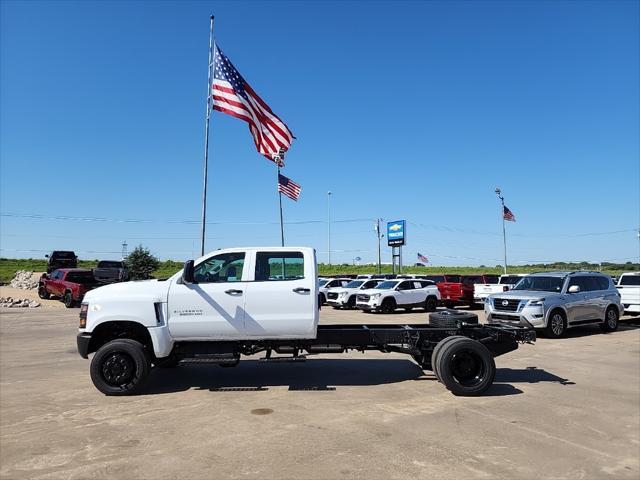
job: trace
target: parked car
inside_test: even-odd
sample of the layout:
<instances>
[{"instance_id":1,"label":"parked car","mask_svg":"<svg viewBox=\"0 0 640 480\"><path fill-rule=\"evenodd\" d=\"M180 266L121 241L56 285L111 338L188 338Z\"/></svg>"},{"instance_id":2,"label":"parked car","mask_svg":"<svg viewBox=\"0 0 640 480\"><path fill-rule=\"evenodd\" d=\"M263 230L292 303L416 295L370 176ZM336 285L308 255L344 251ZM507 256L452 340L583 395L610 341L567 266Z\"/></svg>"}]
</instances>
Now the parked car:
<instances>
[{"instance_id":1,"label":"parked car","mask_svg":"<svg viewBox=\"0 0 640 480\"><path fill-rule=\"evenodd\" d=\"M482 274L480 275L445 275L445 281L437 283L439 289L442 297L443 302L447 308L452 308L457 305L464 305L475 306L482 300L476 299L474 293L476 284L489 284L493 283L497 284L498 279L497 275L488 275Z\"/></svg>"},{"instance_id":2,"label":"parked car","mask_svg":"<svg viewBox=\"0 0 640 480\"><path fill-rule=\"evenodd\" d=\"M591 324L599 324L604 332L616 331L619 318L624 309L619 294L610 277L597 272L554 272L533 274L524 277L513 289L503 293L490 295L485 302L485 311L488 323L496 322L544 329L548 336L555 338L561 337L568 328Z\"/></svg>"},{"instance_id":3,"label":"parked car","mask_svg":"<svg viewBox=\"0 0 640 480\"><path fill-rule=\"evenodd\" d=\"M345 278L319 278L319 304L322 305L326 304L327 293L330 288L343 287L353 279Z\"/></svg>"},{"instance_id":4,"label":"parked car","mask_svg":"<svg viewBox=\"0 0 640 480\"><path fill-rule=\"evenodd\" d=\"M73 251L52 251L52 253L44 257L48 259L47 264L47 273L52 273L54 270L62 268L77 268L78 262L77 263L78 258Z\"/></svg>"},{"instance_id":5,"label":"parked car","mask_svg":"<svg viewBox=\"0 0 640 480\"><path fill-rule=\"evenodd\" d=\"M49 274L43 274L39 281L38 292L40 298L44 299L48 299L53 296L61 299L68 309L80 303L87 292L92 289L100 285L94 278L91 270L83 269L58 269Z\"/></svg>"},{"instance_id":6,"label":"parked car","mask_svg":"<svg viewBox=\"0 0 640 480\"><path fill-rule=\"evenodd\" d=\"M621 273L616 286L621 296L621 302L624 306L625 314L636 315L640 315L640 272Z\"/></svg>"},{"instance_id":7,"label":"parked car","mask_svg":"<svg viewBox=\"0 0 640 480\"><path fill-rule=\"evenodd\" d=\"M357 279L348 283L343 287L336 287L328 289L326 296L326 303L336 308L355 308L356 300L356 296L359 291L373 288L385 280L380 279Z\"/></svg>"},{"instance_id":8,"label":"parked car","mask_svg":"<svg viewBox=\"0 0 640 480\"><path fill-rule=\"evenodd\" d=\"M407 311L411 311L415 307L423 308L427 311L435 311L440 299L440 293L437 286L433 282L426 280L403 280L397 279L384 281L372 289L364 290L357 294L356 301L356 307L366 312L373 311L379 311L385 313L392 313L398 308L403 308Z\"/></svg>"},{"instance_id":9,"label":"parked car","mask_svg":"<svg viewBox=\"0 0 640 480\"><path fill-rule=\"evenodd\" d=\"M98 262L97 267L93 269L93 275L96 280L101 283L112 283L124 281L127 279L127 270L123 261L117 261L104 260Z\"/></svg>"}]
</instances>

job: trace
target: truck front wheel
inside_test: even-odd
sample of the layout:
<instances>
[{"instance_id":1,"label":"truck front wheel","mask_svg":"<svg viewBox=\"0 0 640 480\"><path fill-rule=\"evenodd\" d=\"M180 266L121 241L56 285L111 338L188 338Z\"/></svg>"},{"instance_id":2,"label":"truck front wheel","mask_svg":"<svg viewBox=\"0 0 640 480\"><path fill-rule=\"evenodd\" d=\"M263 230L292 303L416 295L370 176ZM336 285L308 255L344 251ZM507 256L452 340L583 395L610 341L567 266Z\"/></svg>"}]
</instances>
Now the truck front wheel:
<instances>
[{"instance_id":1,"label":"truck front wheel","mask_svg":"<svg viewBox=\"0 0 640 480\"><path fill-rule=\"evenodd\" d=\"M148 376L150 369L150 359L142 344L134 340L128 339L119 339L108 342L98 349L91 362L90 373L93 384L98 390L107 395L127 395L135 393L141 386Z\"/></svg>"},{"instance_id":2,"label":"truck front wheel","mask_svg":"<svg viewBox=\"0 0 640 480\"><path fill-rule=\"evenodd\" d=\"M44 299L49 299L50 297L49 293L47 291L45 286L43 285L41 285L38 289L38 294L39 298Z\"/></svg>"},{"instance_id":3,"label":"truck front wheel","mask_svg":"<svg viewBox=\"0 0 640 480\"><path fill-rule=\"evenodd\" d=\"M66 292L63 297L63 302L66 308L72 308L75 304L71 292Z\"/></svg>"}]
</instances>

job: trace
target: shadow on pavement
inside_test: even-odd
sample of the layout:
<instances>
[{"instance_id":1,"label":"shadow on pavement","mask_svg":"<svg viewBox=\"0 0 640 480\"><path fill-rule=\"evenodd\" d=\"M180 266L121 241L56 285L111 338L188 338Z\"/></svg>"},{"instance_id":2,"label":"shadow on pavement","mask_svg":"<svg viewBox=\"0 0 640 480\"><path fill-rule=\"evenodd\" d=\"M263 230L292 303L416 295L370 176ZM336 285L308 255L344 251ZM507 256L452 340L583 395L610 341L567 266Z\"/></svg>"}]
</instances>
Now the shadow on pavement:
<instances>
[{"instance_id":1,"label":"shadow on pavement","mask_svg":"<svg viewBox=\"0 0 640 480\"><path fill-rule=\"evenodd\" d=\"M242 360L238 366L231 368L222 368L216 365L186 365L171 369L154 369L146 385L141 394L158 394L184 391L193 388L218 392L257 391L266 391L270 387L285 386L291 391L332 391L341 386L371 386L396 383L407 381L437 381L432 372L423 372L413 361L400 359L314 359L303 363L275 363L267 364L254 360ZM495 382L485 396L503 396L524 393L511 384L549 382L572 386L572 382L535 367L529 367L523 370L504 368L497 369Z\"/></svg>"}]
</instances>

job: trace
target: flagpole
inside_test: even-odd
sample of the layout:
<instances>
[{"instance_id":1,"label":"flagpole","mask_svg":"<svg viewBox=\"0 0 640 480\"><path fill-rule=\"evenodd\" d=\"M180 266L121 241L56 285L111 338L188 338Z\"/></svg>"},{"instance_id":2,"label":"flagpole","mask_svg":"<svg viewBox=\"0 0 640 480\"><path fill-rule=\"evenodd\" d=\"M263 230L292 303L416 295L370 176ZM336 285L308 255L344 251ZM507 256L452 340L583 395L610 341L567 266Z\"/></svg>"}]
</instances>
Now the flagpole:
<instances>
[{"instance_id":1,"label":"flagpole","mask_svg":"<svg viewBox=\"0 0 640 480\"><path fill-rule=\"evenodd\" d=\"M210 40L209 45L208 68L207 97L205 123L205 141L204 162L203 185L202 214L201 237L201 256L204 256L205 250L205 238L206 216L207 194L208 165L209 147L209 131L211 111L211 85L213 55L214 21L214 16L210 15Z\"/></svg>"},{"instance_id":2,"label":"flagpole","mask_svg":"<svg viewBox=\"0 0 640 480\"><path fill-rule=\"evenodd\" d=\"M498 196L501 202L501 207L502 205L501 212L502 218L503 236L504 258L504 274L507 274L507 257L506 238L505 215L505 209L504 198L501 194L501 189L496 187L495 192Z\"/></svg>"},{"instance_id":3,"label":"flagpole","mask_svg":"<svg viewBox=\"0 0 640 480\"><path fill-rule=\"evenodd\" d=\"M277 168L277 183L278 187L279 205L280 222L281 238L281 246L285 247L284 246L284 235L283 220L282 197L282 193L280 190L279 186L280 168L280 164L276 162Z\"/></svg>"}]
</instances>

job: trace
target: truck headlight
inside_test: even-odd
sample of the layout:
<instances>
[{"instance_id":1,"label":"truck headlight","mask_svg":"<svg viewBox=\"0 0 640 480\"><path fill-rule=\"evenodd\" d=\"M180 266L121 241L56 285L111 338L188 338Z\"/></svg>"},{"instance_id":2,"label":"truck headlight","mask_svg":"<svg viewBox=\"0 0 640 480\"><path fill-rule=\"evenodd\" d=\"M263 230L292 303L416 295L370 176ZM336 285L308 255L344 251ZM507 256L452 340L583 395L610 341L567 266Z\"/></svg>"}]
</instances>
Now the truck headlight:
<instances>
[{"instance_id":1,"label":"truck headlight","mask_svg":"<svg viewBox=\"0 0 640 480\"><path fill-rule=\"evenodd\" d=\"M346 297L347 296L347 292L343 292L339 293L339 298L343 298L342 299Z\"/></svg>"},{"instance_id":2,"label":"truck headlight","mask_svg":"<svg viewBox=\"0 0 640 480\"><path fill-rule=\"evenodd\" d=\"M374 294L373 294L369 297L373 300L377 300L376 299L380 298L381 294L380 293L376 293Z\"/></svg>"},{"instance_id":3,"label":"truck headlight","mask_svg":"<svg viewBox=\"0 0 640 480\"><path fill-rule=\"evenodd\" d=\"M543 306L544 299L539 299L535 300L529 300L529 301L526 306L531 307L539 306Z\"/></svg>"}]
</instances>

